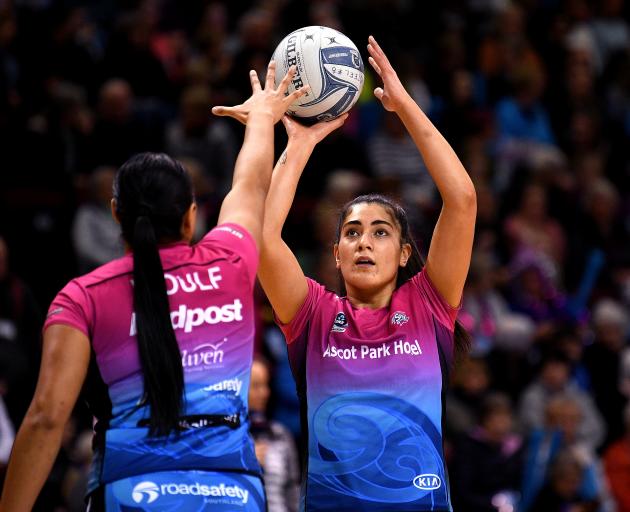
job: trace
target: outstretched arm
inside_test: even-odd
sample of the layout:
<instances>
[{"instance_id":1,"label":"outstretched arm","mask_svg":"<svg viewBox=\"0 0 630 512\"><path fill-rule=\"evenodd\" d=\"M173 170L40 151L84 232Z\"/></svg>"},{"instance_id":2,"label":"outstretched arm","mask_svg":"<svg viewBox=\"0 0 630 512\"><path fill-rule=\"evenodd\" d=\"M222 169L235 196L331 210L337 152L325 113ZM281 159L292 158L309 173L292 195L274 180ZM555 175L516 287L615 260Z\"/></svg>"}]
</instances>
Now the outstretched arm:
<instances>
[{"instance_id":1,"label":"outstretched arm","mask_svg":"<svg viewBox=\"0 0 630 512\"><path fill-rule=\"evenodd\" d=\"M46 329L44 335L42 361L39 378L33 399L16 437L8 467L0 508L2 512L31 510L39 493L47 478L61 445L63 431L77 399L87 372L90 356L90 344L85 334L74 328L63 325L52 325Z\"/></svg>"},{"instance_id":2,"label":"outstretched arm","mask_svg":"<svg viewBox=\"0 0 630 512\"><path fill-rule=\"evenodd\" d=\"M275 77L275 61L269 64L264 89L262 88L255 71L250 71L250 79L252 87L252 96L244 103L235 107L214 107L213 112L218 115L232 115L238 119L240 115L246 126L244 141L235 165L232 188L223 201L218 221L220 223L233 222L247 229L260 247L265 200L269 187L273 165L274 125L282 116L292 102L305 93L305 89L300 89L285 97L289 83L296 69L292 67L276 89L274 85Z\"/></svg>"},{"instance_id":3,"label":"outstretched arm","mask_svg":"<svg viewBox=\"0 0 630 512\"><path fill-rule=\"evenodd\" d=\"M307 281L295 256L282 239L282 229L292 204L300 177L316 144L331 132L342 125L347 117L346 115L330 122L318 123L308 129L287 116L282 119L288 135L288 144L277 163L273 173L271 184L265 207L265 212L261 256L258 275L262 286L279 320L284 323L290 322L304 302L308 291Z\"/></svg>"},{"instance_id":4,"label":"outstretched arm","mask_svg":"<svg viewBox=\"0 0 630 512\"><path fill-rule=\"evenodd\" d=\"M370 36L368 45L369 61L376 72L383 80L383 86L375 89L374 94L388 111L395 112L401 120L421 153L428 170L438 189L444 203L432 237L426 264L426 270L433 284L450 305L455 306L459 305L471 258L476 212L476 193L471 180L453 149L409 95L403 86L385 54L373 37Z\"/></svg>"}]
</instances>

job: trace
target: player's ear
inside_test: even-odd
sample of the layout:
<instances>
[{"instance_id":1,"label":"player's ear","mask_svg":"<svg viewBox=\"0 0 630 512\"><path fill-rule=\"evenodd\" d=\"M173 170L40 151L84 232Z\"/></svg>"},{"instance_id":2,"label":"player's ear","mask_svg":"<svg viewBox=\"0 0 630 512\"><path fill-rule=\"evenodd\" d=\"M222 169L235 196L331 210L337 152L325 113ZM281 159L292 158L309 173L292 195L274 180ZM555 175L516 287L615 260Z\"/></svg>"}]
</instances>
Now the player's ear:
<instances>
[{"instance_id":1,"label":"player's ear","mask_svg":"<svg viewBox=\"0 0 630 512\"><path fill-rule=\"evenodd\" d=\"M399 264L401 267L405 267L407 264L412 252L411 246L409 243L406 243L402 244L400 259Z\"/></svg>"},{"instance_id":2,"label":"player's ear","mask_svg":"<svg viewBox=\"0 0 630 512\"><path fill-rule=\"evenodd\" d=\"M333 253L335 260L336 264L336 268L339 269L341 263L339 255L339 246L336 242L333 246Z\"/></svg>"}]
</instances>

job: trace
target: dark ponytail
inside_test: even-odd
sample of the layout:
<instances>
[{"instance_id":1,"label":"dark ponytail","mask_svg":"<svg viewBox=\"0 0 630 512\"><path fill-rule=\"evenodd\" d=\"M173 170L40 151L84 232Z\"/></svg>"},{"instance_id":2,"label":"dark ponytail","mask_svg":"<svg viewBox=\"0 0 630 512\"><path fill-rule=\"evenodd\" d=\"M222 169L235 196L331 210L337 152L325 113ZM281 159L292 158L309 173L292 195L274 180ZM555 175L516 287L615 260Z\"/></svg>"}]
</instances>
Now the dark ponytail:
<instances>
[{"instance_id":1,"label":"dark ponytail","mask_svg":"<svg viewBox=\"0 0 630 512\"><path fill-rule=\"evenodd\" d=\"M396 284L396 289L417 274L424 268L425 264L411 231L406 212L400 205L385 196L378 194L367 194L355 198L344 205L339 215L336 236L337 244L341 237L342 226L351 208L357 204L374 203L383 207L398 223L401 233L401 245L407 243L413 249L405 267L399 267ZM455 360L459 360L469 352L471 343L471 338L469 334L457 320L454 329ZM346 295L345 282L340 274L340 285L341 295Z\"/></svg>"},{"instance_id":2,"label":"dark ponytail","mask_svg":"<svg viewBox=\"0 0 630 512\"><path fill-rule=\"evenodd\" d=\"M180 163L163 154L144 153L130 158L118 171L114 187L117 214L121 223L123 237L133 250L133 297L138 348L143 373L144 385L143 405L148 404L150 408L149 435L166 435L177 429L183 405L184 378L179 347L172 327L169 304L163 270L158 249L159 243L181 240L182 219L193 200L191 182Z\"/></svg>"}]
</instances>

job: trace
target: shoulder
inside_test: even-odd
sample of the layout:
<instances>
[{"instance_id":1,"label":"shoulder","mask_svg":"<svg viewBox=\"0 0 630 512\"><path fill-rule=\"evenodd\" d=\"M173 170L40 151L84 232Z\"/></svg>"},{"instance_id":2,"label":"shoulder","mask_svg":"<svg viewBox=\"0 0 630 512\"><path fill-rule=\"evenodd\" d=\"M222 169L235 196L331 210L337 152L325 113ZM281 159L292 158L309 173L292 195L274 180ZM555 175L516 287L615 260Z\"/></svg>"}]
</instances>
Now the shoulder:
<instances>
[{"instance_id":1,"label":"shoulder","mask_svg":"<svg viewBox=\"0 0 630 512\"><path fill-rule=\"evenodd\" d=\"M239 225L234 223L224 223L216 226L211 230L194 246L195 250L222 249L236 252L252 248L257 252L256 244L251 234L246 229Z\"/></svg>"}]
</instances>

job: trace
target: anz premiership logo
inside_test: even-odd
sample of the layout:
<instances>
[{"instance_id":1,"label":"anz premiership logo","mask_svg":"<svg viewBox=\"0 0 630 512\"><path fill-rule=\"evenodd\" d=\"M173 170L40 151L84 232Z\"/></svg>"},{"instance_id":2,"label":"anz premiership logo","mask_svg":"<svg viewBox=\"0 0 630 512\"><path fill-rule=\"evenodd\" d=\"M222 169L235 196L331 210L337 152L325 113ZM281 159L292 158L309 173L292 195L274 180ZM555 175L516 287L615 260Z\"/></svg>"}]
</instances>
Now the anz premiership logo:
<instances>
[{"instance_id":1,"label":"anz premiership logo","mask_svg":"<svg viewBox=\"0 0 630 512\"><path fill-rule=\"evenodd\" d=\"M342 312L338 312L334 320L333 325L331 332L345 332L348 326L348 321L346 315Z\"/></svg>"},{"instance_id":2,"label":"anz premiership logo","mask_svg":"<svg viewBox=\"0 0 630 512\"><path fill-rule=\"evenodd\" d=\"M145 481L138 484L133 488L132 493L132 499L137 503L141 503L145 502L149 504L153 502L158 498L160 494L160 490L158 486L153 482Z\"/></svg>"},{"instance_id":3,"label":"anz premiership logo","mask_svg":"<svg viewBox=\"0 0 630 512\"><path fill-rule=\"evenodd\" d=\"M422 474L416 476L413 481L413 485L417 488L421 490L431 491L436 490L440 488L442 484L441 478L435 474Z\"/></svg>"}]
</instances>

